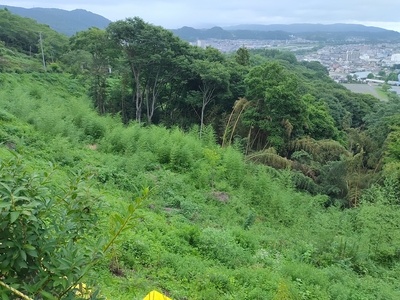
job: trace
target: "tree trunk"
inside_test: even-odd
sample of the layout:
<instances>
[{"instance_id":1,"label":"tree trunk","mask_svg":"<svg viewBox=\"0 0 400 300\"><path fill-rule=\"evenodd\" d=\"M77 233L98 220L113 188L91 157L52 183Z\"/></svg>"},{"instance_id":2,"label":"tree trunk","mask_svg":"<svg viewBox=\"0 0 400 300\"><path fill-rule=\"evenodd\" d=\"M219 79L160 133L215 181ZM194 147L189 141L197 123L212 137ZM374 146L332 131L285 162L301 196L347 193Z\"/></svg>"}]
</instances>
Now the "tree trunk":
<instances>
[{"instance_id":1,"label":"tree trunk","mask_svg":"<svg viewBox=\"0 0 400 300\"><path fill-rule=\"evenodd\" d=\"M138 123L141 123L142 104L143 100L141 91L140 82L140 72L137 70L132 66L131 65L132 72L134 76L134 81L133 87L135 91L135 93L133 96L133 102L134 100L136 110L135 119Z\"/></svg>"},{"instance_id":2,"label":"tree trunk","mask_svg":"<svg viewBox=\"0 0 400 300\"><path fill-rule=\"evenodd\" d=\"M202 103L201 114L200 119L201 117L200 124L200 130L199 135L200 139L202 137L202 133L204 126L204 119L205 109L209 102L213 99L215 87L211 87L204 84L202 88L199 89L203 92Z\"/></svg>"}]
</instances>

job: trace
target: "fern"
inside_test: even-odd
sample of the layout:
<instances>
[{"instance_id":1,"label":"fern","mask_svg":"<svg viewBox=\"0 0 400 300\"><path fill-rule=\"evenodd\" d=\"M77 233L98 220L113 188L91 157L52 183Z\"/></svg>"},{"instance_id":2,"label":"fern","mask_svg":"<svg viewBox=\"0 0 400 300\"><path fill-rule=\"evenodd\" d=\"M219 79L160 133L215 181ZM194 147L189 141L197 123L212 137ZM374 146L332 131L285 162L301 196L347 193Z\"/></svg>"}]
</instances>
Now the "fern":
<instances>
[{"instance_id":1,"label":"fern","mask_svg":"<svg viewBox=\"0 0 400 300\"><path fill-rule=\"evenodd\" d=\"M208 126L204 126L201 137L201 139L204 145L208 146L212 146L216 144L217 140L216 135L214 128L210 125L206 125Z\"/></svg>"},{"instance_id":2,"label":"fern","mask_svg":"<svg viewBox=\"0 0 400 300\"><path fill-rule=\"evenodd\" d=\"M231 147L229 147L223 152L222 163L222 164L225 170L226 176L226 177L229 181L229 182L235 186L239 186L241 184L243 176L244 176L245 165L243 160L243 156L240 152L236 150Z\"/></svg>"}]
</instances>

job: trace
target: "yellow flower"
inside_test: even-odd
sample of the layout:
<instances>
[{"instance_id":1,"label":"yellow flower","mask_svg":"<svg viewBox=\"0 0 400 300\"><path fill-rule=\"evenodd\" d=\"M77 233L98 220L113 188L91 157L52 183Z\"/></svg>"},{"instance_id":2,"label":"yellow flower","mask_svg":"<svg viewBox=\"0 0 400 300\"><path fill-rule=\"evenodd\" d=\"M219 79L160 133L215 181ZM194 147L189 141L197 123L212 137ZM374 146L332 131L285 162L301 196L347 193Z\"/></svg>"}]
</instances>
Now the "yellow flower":
<instances>
[{"instance_id":1,"label":"yellow flower","mask_svg":"<svg viewBox=\"0 0 400 300\"><path fill-rule=\"evenodd\" d=\"M87 285L84 283L79 283L74 287L76 290L75 295L81 298L86 299L90 299L91 293L92 293L91 289L87 288Z\"/></svg>"}]
</instances>

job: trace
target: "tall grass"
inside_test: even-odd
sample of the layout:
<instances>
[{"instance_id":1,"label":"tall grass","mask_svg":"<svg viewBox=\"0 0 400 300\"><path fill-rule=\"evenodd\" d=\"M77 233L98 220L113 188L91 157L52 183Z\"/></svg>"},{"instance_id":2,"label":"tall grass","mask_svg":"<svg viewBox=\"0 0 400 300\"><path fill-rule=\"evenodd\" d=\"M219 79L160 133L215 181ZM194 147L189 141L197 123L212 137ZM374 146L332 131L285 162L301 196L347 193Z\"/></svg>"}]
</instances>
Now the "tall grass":
<instances>
[{"instance_id":1,"label":"tall grass","mask_svg":"<svg viewBox=\"0 0 400 300\"><path fill-rule=\"evenodd\" d=\"M91 142L93 143L104 136L108 127L116 122L111 118L99 118L92 108L90 100L86 97L84 88L79 86L76 82L61 74L47 74L35 73L30 75L24 74L18 75L4 74L0 74L0 83L2 87L0 94L0 103L5 109L20 119L32 124L35 128L50 139L56 136L61 136L67 138L72 142Z\"/></svg>"}]
</instances>

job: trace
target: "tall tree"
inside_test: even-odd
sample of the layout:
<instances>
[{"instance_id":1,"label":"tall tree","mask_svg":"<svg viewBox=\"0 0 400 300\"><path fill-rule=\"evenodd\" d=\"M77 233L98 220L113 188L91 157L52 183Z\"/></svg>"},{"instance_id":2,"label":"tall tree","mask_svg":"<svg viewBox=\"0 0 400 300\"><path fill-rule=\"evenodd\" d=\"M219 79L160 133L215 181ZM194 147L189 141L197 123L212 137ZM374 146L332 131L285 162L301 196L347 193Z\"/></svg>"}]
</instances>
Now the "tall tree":
<instances>
[{"instance_id":1,"label":"tall tree","mask_svg":"<svg viewBox=\"0 0 400 300\"><path fill-rule=\"evenodd\" d=\"M110 44L107 38L106 32L97 28L91 28L86 31L79 32L70 39L71 47L74 50L85 50L91 54L91 60L89 63L88 61L90 73L93 79L92 82L91 91L93 95L96 107L100 113L105 113L106 109L105 105L106 99L106 82L107 76L110 72L110 56L111 58Z\"/></svg>"},{"instance_id":2,"label":"tall tree","mask_svg":"<svg viewBox=\"0 0 400 300\"><path fill-rule=\"evenodd\" d=\"M200 125L200 138L204 127L204 119L206 106L213 100L214 100L218 93L228 90L229 86L229 73L227 68L222 64L220 62L203 60L196 60L194 66L194 68L198 74L200 79L199 84L199 90L201 93L201 102Z\"/></svg>"},{"instance_id":3,"label":"tall tree","mask_svg":"<svg viewBox=\"0 0 400 300\"><path fill-rule=\"evenodd\" d=\"M285 142L289 140L294 135L300 135L307 121L307 107L305 101L301 96L300 81L296 76L284 68L280 63L276 62L268 62L261 66L257 66L251 69L246 79L246 83L248 88L247 97L253 103L246 111L244 115L244 122L256 131L253 134L251 143L257 149L261 149L267 146L272 146L282 151Z\"/></svg>"},{"instance_id":4,"label":"tall tree","mask_svg":"<svg viewBox=\"0 0 400 300\"><path fill-rule=\"evenodd\" d=\"M161 90L172 76L179 72L179 65L184 58L185 47L181 41L170 32L160 27L152 25L144 21L136 16L135 18L129 18L124 21L118 21L110 24L107 29L110 37L120 48L124 54L125 61L127 62L132 78L133 102L135 109L135 118L138 123L142 121L143 108L145 107L148 122L151 123L156 107L156 103Z\"/></svg>"},{"instance_id":5,"label":"tall tree","mask_svg":"<svg viewBox=\"0 0 400 300\"><path fill-rule=\"evenodd\" d=\"M129 18L124 21L120 20L110 24L107 29L107 31L112 40L119 46L124 53L132 76L132 88L134 92L132 96L135 109L135 117L136 121L141 122L143 96L143 92L141 86L142 73L146 65L148 64L147 57L150 52L151 47L153 43L156 43L155 37L150 35L148 30L148 24L138 17L133 18Z\"/></svg>"},{"instance_id":6,"label":"tall tree","mask_svg":"<svg viewBox=\"0 0 400 300\"><path fill-rule=\"evenodd\" d=\"M152 26L150 29L157 38L157 44L154 44L152 51L148 55L148 64L144 70L145 83L143 87L144 93L144 99L146 110L147 122L152 123L153 119L161 93L165 90L167 85L183 70L187 64L187 51L188 45L174 36L171 32L159 27Z\"/></svg>"},{"instance_id":7,"label":"tall tree","mask_svg":"<svg viewBox=\"0 0 400 300\"><path fill-rule=\"evenodd\" d=\"M247 48L243 46L236 51L235 58L236 62L240 65L244 66L248 66L250 63L250 54Z\"/></svg>"}]
</instances>

